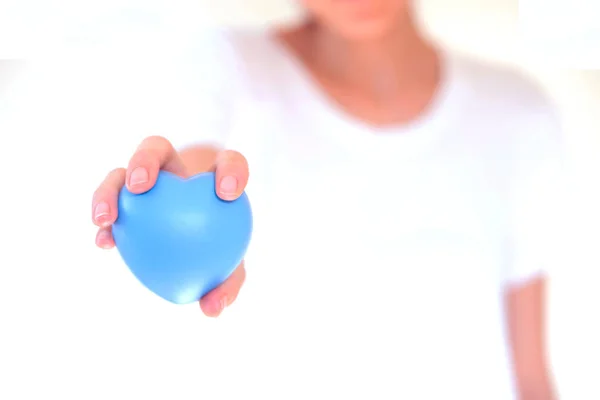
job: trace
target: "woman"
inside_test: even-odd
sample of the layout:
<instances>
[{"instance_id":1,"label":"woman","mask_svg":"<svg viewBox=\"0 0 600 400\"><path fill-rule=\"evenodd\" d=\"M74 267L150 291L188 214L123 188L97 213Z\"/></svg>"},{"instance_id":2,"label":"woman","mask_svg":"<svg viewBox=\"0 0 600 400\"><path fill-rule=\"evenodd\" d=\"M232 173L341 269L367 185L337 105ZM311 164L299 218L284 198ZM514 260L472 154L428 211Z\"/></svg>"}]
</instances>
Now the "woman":
<instances>
[{"instance_id":1,"label":"woman","mask_svg":"<svg viewBox=\"0 0 600 400\"><path fill-rule=\"evenodd\" d=\"M268 370L272 380L297 387L300 380L326 397L500 399L554 399L544 340L544 273L550 261L548 250L558 243L545 224L554 221L559 198L560 132L552 106L534 86L513 72L452 55L433 45L416 27L410 0L347 1L303 0L308 16L301 25L272 33L220 33L201 45L202 61L196 64L198 112L203 128L192 135L145 138L126 167L112 171L93 196L93 222L100 227L95 243L106 250L114 246L110 227L117 217L117 193L123 185L140 194L152 188L160 168L184 176L214 169L217 175L217 193L223 200L235 200L248 185L255 209L257 229L248 258L254 257L254 276L276 282L268 291L256 295L258 321L261 306L281 321L279 331L267 334L260 355L277 367ZM199 304L206 315L216 317L236 299L246 275L243 263L226 282L203 298ZM289 373L291 368L314 358L310 371ZM326 343L327 351L315 352L311 340Z\"/></svg>"}]
</instances>

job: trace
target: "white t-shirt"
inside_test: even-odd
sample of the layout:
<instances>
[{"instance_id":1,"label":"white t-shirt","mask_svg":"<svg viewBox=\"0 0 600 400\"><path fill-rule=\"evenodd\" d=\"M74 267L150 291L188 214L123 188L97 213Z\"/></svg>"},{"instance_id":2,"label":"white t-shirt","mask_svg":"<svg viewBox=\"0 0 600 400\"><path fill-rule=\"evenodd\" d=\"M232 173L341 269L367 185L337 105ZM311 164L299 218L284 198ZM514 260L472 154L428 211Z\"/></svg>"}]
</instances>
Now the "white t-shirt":
<instances>
[{"instance_id":1,"label":"white t-shirt","mask_svg":"<svg viewBox=\"0 0 600 400\"><path fill-rule=\"evenodd\" d=\"M189 94L178 133L169 137L177 147L208 141L242 152L249 161L251 179L247 190L255 212L255 233L247 258L248 280L240 299L248 322L243 336L251 338L232 362L254 369L252 374L232 373L232 383L243 385L248 398L312 398L509 400L514 398L502 292L509 285L519 285L546 272L560 243L557 232L562 156L560 130L552 105L533 84L511 71L446 53L443 83L428 111L413 123L401 127L375 128L348 115L321 91L303 67L282 44L264 32L219 32L190 51L181 81Z\"/></svg>"}]
</instances>

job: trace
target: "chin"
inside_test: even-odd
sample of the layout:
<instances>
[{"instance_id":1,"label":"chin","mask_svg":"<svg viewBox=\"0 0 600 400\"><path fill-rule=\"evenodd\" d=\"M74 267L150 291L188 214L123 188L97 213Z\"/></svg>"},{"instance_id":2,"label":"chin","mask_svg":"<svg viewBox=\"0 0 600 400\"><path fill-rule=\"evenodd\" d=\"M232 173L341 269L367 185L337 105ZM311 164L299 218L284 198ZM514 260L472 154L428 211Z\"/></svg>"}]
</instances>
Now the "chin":
<instances>
[{"instance_id":1,"label":"chin","mask_svg":"<svg viewBox=\"0 0 600 400\"><path fill-rule=\"evenodd\" d=\"M402 29L404 24L411 24L412 14L410 5L412 1L404 0L302 0L311 16L338 35L348 40L357 40L361 41L378 40Z\"/></svg>"},{"instance_id":2,"label":"chin","mask_svg":"<svg viewBox=\"0 0 600 400\"><path fill-rule=\"evenodd\" d=\"M338 27L338 34L349 40L358 41L369 41L378 40L390 35L395 30L397 30L397 22L382 18L375 20L355 22L348 23Z\"/></svg>"},{"instance_id":3,"label":"chin","mask_svg":"<svg viewBox=\"0 0 600 400\"><path fill-rule=\"evenodd\" d=\"M348 39L362 41L368 41L377 40L385 37L391 32L390 28L384 25L380 24L372 24L367 26L355 27L348 31L345 35Z\"/></svg>"}]
</instances>

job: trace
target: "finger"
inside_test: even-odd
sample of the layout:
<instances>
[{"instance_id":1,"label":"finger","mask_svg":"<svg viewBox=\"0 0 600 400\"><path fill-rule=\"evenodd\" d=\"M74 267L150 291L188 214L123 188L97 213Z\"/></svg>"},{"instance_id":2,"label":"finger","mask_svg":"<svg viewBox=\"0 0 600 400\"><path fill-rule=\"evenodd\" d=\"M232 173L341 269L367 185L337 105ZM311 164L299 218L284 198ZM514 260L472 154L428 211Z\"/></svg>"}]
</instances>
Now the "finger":
<instances>
[{"instance_id":1,"label":"finger","mask_svg":"<svg viewBox=\"0 0 600 400\"><path fill-rule=\"evenodd\" d=\"M151 189L154 185L161 169L183 177L187 176L184 164L178 153L167 139L159 136L152 136L145 139L140 145L131 159L128 166L126 176L126 183L129 191L136 194L143 193Z\"/></svg>"},{"instance_id":2,"label":"finger","mask_svg":"<svg viewBox=\"0 0 600 400\"><path fill-rule=\"evenodd\" d=\"M110 226L108 227L100 228L97 233L95 242L97 246L103 249L112 249L115 245Z\"/></svg>"},{"instance_id":3,"label":"finger","mask_svg":"<svg viewBox=\"0 0 600 400\"><path fill-rule=\"evenodd\" d=\"M205 315L212 317L218 317L224 309L235 301L245 280L246 273L243 261L226 281L218 287L213 290L200 300L200 306Z\"/></svg>"},{"instance_id":4,"label":"finger","mask_svg":"<svg viewBox=\"0 0 600 400\"><path fill-rule=\"evenodd\" d=\"M94 193L92 201L92 219L95 224L100 227L110 226L116 220L118 211L118 199L119 193L125 182L125 169L119 168L110 172Z\"/></svg>"},{"instance_id":5,"label":"finger","mask_svg":"<svg viewBox=\"0 0 600 400\"><path fill-rule=\"evenodd\" d=\"M240 153L233 151L224 151L219 154L216 164L216 188L217 194L221 199L231 201L237 199L244 191L248 181L249 173L248 164L246 158Z\"/></svg>"}]
</instances>

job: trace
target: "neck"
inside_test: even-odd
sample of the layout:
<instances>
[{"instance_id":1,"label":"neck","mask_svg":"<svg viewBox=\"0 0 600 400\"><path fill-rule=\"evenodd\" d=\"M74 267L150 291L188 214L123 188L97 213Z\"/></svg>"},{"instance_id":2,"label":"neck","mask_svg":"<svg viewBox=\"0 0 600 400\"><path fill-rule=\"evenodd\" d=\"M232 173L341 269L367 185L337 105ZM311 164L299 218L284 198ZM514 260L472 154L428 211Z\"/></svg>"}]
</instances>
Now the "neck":
<instances>
[{"instance_id":1,"label":"neck","mask_svg":"<svg viewBox=\"0 0 600 400\"><path fill-rule=\"evenodd\" d=\"M436 52L422 36L417 28L411 15L407 12L398 23L396 28L371 40L355 40L343 38L330 31L318 26L312 27L312 38L315 51L313 53L314 61L325 73L372 95L381 100L391 98L408 88L416 85L429 84L437 79L437 59Z\"/></svg>"}]
</instances>

